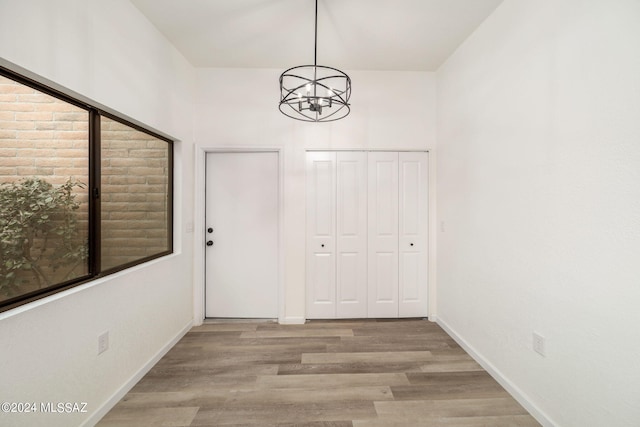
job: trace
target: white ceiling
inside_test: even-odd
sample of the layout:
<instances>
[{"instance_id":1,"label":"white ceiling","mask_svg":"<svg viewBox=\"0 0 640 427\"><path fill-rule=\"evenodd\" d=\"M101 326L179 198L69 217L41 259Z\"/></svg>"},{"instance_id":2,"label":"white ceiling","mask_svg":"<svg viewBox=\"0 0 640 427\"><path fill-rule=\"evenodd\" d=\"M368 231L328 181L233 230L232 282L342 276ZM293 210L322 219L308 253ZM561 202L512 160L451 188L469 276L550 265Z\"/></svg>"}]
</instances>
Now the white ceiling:
<instances>
[{"instance_id":1,"label":"white ceiling","mask_svg":"<svg viewBox=\"0 0 640 427\"><path fill-rule=\"evenodd\" d=\"M435 71L503 0L318 0L318 64L349 70L410 70ZM314 35L314 0L131 0L195 67L282 68L313 63Z\"/></svg>"}]
</instances>

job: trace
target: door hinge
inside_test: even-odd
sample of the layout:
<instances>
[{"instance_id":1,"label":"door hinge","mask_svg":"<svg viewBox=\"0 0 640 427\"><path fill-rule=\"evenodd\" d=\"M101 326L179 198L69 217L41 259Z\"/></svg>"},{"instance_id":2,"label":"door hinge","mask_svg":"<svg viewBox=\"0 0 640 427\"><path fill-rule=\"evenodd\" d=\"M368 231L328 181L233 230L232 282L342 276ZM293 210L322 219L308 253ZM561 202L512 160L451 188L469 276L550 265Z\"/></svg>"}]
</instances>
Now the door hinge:
<instances>
[{"instance_id":1,"label":"door hinge","mask_svg":"<svg viewBox=\"0 0 640 427\"><path fill-rule=\"evenodd\" d=\"M100 197L99 190L98 188L94 188L93 191L93 197L94 199L98 199Z\"/></svg>"}]
</instances>

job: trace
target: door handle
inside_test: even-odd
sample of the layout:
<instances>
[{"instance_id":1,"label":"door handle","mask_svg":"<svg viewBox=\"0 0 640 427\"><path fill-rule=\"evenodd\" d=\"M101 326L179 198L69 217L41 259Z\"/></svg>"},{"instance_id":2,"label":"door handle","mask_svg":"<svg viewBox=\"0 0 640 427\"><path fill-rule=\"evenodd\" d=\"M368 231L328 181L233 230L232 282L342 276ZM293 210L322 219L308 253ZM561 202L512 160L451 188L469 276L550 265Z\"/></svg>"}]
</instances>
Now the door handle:
<instances>
[{"instance_id":1,"label":"door handle","mask_svg":"<svg viewBox=\"0 0 640 427\"><path fill-rule=\"evenodd\" d=\"M206 242L207 247L208 246L212 246L214 243L214 242L210 240Z\"/></svg>"}]
</instances>

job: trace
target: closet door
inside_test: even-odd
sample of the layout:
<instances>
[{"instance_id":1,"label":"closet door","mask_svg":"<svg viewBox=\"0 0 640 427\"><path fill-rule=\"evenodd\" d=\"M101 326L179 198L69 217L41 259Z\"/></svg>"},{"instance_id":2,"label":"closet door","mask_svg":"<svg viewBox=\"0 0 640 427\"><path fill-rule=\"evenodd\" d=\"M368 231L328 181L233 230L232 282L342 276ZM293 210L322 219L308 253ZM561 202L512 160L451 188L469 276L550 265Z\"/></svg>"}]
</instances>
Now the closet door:
<instances>
[{"instance_id":1,"label":"closet door","mask_svg":"<svg viewBox=\"0 0 640 427\"><path fill-rule=\"evenodd\" d=\"M336 226L335 221L336 203L336 152L307 152L307 250L306 282L307 318L336 318L336 238Z\"/></svg>"},{"instance_id":2,"label":"closet door","mask_svg":"<svg viewBox=\"0 0 640 427\"><path fill-rule=\"evenodd\" d=\"M307 318L376 318L421 317L427 316L428 237L428 154L412 152L308 152L307 157L307 258L306 278Z\"/></svg>"},{"instance_id":3,"label":"closet door","mask_svg":"<svg viewBox=\"0 0 640 427\"><path fill-rule=\"evenodd\" d=\"M398 152L369 152L368 157L368 318L398 317L398 199L399 195L398 186Z\"/></svg>"},{"instance_id":4,"label":"closet door","mask_svg":"<svg viewBox=\"0 0 640 427\"><path fill-rule=\"evenodd\" d=\"M337 229L336 240L337 268L336 287L337 305L336 314L338 318L367 318L367 195L366 152L337 152L337 202L336 217Z\"/></svg>"},{"instance_id":5,"label":"closet door","mask_svg":"<svg viewBox=\"0 0 640 427\"><path fill-rule=\"evenodd\" d=\"M428 154L417 152L400 152L399 157L399 313L399 317L423 317L427 315L428 230Z\"/></svg>"}]
</instances>

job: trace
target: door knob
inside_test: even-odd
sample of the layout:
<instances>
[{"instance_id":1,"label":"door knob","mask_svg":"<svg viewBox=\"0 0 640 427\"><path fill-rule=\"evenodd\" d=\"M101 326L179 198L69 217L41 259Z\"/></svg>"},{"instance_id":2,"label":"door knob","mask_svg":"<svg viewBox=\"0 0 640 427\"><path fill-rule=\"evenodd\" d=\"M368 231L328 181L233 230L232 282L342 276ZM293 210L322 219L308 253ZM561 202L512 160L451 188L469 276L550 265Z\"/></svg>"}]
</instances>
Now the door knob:
<instances>
[{"instance_id":1,"label":"door knob","mask_svg":"<svg viewBox=\"0 0 640 427\"><path fill-rule=\"evenodd\" d=\"M410 246L414 246L414 244L412 243L410 243Z\"/></svg>"},{"instance_id":2,"label":"door knob","mask_svg":"<svg viewBox=\"0 0 640 427\"><path fill-rule=\"evenodd\" d=\"M213 228L208 228L207 231L209 233L213 233L214 229L213 231Z\"/></svg>"},{"instance_id":3,"label":"door knob","mask_svg":"<svg viewBox=\"0 0 640 427\"><path fill-rule=\"evenodd\" d=\"M208 246L212 246L214 243L214 242L210 240L206 242L207 247Z\"/></svg>"},{"instance_id":4,"label":"door knob","mask_svg":"<svg viewBox=\"0 0 640 427\"><path fill-rule=\"evenodd\" d=\"M320 246L324 248L326 246L324 244L320 244L322 245Z\"/></svg>"}]
</instances>

